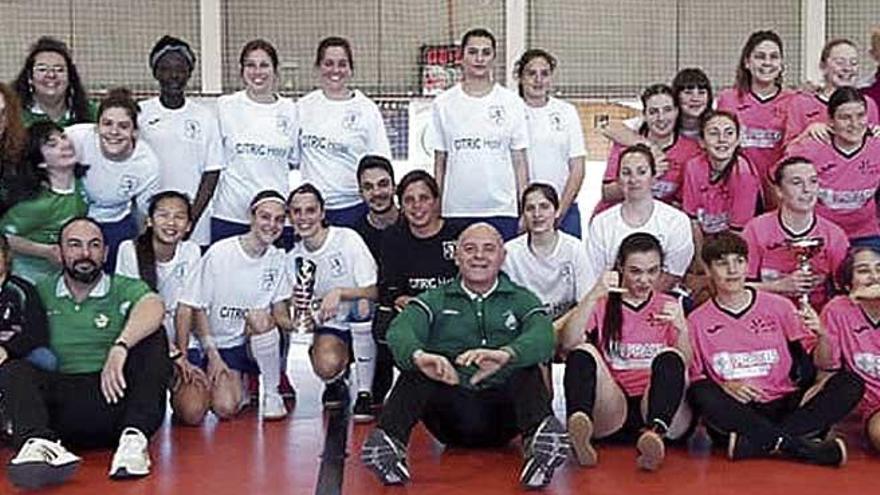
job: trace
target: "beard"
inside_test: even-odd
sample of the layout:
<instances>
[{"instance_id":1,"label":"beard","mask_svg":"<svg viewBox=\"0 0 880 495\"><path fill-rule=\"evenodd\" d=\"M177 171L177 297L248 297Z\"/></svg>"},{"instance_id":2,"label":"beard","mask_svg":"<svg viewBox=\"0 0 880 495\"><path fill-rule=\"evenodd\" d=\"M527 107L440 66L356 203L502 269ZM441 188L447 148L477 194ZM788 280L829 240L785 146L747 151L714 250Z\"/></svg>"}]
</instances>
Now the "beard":
<instances>
[{"instance_id":1,"label":"beard","mask_svg":"<svg viewBox=\"0 0 880 495\"><path fill-rule=\"evenodd\" d=\"M65 264L64 272L73 279L81 283L90 284L96 281L101 276L102 272L101 267L91 260L87 259L77 261L70 265ZM89 266L89 270L85 271L77 270L76 267L84 264Z\"/></svg>"}]
</instances>

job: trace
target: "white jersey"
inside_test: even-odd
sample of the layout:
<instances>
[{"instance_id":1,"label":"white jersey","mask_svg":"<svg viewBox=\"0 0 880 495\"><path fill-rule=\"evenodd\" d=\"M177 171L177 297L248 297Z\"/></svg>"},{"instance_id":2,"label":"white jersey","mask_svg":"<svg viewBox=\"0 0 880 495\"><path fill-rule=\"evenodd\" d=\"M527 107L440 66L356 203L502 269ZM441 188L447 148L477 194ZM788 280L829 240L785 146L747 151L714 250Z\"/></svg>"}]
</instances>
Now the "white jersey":
<instances>
[{"instance_id":1,"label":"white jersey","mask_svg":"<svg viewBox=\"0 0 880 495\"><path fill-rule=\"evenodd\" d=\"M367 154L378 155L391 159L391 150L383 120L377 105L358 90L354 90L352 98L345 100L332 100L327 98L319 88L302 97L297 103L301 129L299 141L303 182L310 182L321 191L328 209L339 209L353 206L363 201L359 192L356 174L359 160Z\"/></svg>"},{"instance_id":2,"label":"white jersey","mask_svg":"<svg viewBox=\"0 0 880 495\"><path fill-rule=\"evenodd\" d=\"M228 348L241 345L246 341L245 330L245 313L251 309L270 309L271 305L291 297L292 289L286 269L286 259L283 250L270 246L261 258L251 258L244 250L241 244L241 235L215 242L202 258L179 302L205 310L209 319L210 335L218 348Z\"/></svg>"},{"instance_id":3,"label":"white jersey","mask_svg":"<svg viewBox=\"0 0 880 495\"><path fill-rule=\"evenodd\" d=\"M217 116L209 107L187 98L182 108L176 109L165 108L156 97L140 103L139 123L140 135L152 147L160 161L160 174L159 187L160 191L173 190L187 194L191 202L195 200L202 175L207 172L218 171L222 166L222 153ZM210 220L211 212L209 207L203 214L199 221L193 228L190 239L203 246L210 245Z\"/></svg>"},{"instance_id":4,"label":"white jersey","mask_svg":"<svg viewBox=\"0 0 880 495\"><path fill-rule=\"evenodd\" d=\"M592 287L604 271L613 269L620 244L628 235L638 232L649 233L658 239L663 250L665 261L664 271L676 276L683 276L691 263L694 253L694 244L690 219L685 213L665 203L654 199L653 204L653 212L647 221L641 226L631 227L624 222L622 215L622 204L618 204L598 214L590 224L586 238L587 256L590 263L590 273L589 286Z\"/></svg>"},{"instance_id":5,"label":"white jersey","mask_svg":"<svg viewBox=\"0 0 880 495\"><path fill-rule=\"evenodd\" d=\"M435 150L447 153L442 202L442 215L450 217L465 217L518 216L516 179L511 156L511 151L527 149L529 142L525 105L515 93L496 84L487 96L473 97L466 94L459 83L435 98L432 107L432 128Z\"/></svg>"},{"instance_id":6,"label":"white jersey","mask_svg":"<svg viewBox=\"0 0 880 495\"><path fill-rule=\"evenodd\" d=\"M255 194L266 189L276 190L286 197L290 189L289 171L298 164L297 140L299 132L299 122L295 105L291 99L280 97L273 103L257 103L250 99L243 90L233 94L221 96L218 100L218 111L223 151L223 169L215 195L213 216L226 221L248 225L248 207Z\"/></svg>"},{"instance_id":7,"label":"white jersey","mask_svg":"<svg viewBox=\"0 0 880 495\"><path fill-rule=\"evenodd\" d=\"M375 285L377 280L377 266L368 248L358 233L350 228L330 226L323 245L315 251L309 251L301 241L287 254L289 274L296 274L296 259L300 257L315 262L315 274L314 297L318 301L335 288L361 288ZM345 330L349 329L348 317L353 305L353 301L342 301L337 309L336 317L331 321L322 322L323 326Z\"/></svg>"},{"instance_id":8,"label":"white jersey","mask_svg":"<svg viewBox=\"0 0 880 495\"><path fill-rule=\"evenodd\" d=\"M527 234L521 235L505 243L506 254L502 269L512 281L529 289L546 305L551 318L555 319L564 314L578 303L591 288L587 286L589 271L588 261L581 240L560 231L556 246L547 257L539 256L530 248Z\"/></svg>"},{"instance_id":9,"label":"white jersey","mask_svg":"<svg viewBox=\"0 0 880 495\"><path fill-rule=\"evenodd\" d=\"M174 320L177 304L189 280L199 263L201 256L200 247L194 241L183 241L178 244L172 259L166 262L156 262L158 291L163 300L165 307L165 315L163 323L170 342L174 342L176 337ZM116 274L124 275L133 278L140 279L139 265L137 259L135 244L133 240L124 240L119 247L116 269ZM196 339L190 339L190 347L197 347Z\"/></svg>"},{"instance_id":10,"label":"white jersey","mask_svg":"<svg viewBox=\"0 0 880 495\"><path fill-rule=\"evenodd\" d=\"M552 185L560 198L570 174L569 159L587 156L582 125L576 108L571 104L551 96L543 107L527 107L528 134L530 139L528 149L529 183L538 182Z\"/></svg>"},{"instance_id":11,"label":"white jersey","mask_svg":"<svg viewBox=\"0 0 880 495\"><path fill-rule=\"evenodd\" d=\"M140 140L130 157L122 161L114 161L105 157L101 151L95 123L75 124L65 129L65 133L74 145L79 162L89 167L83 182L89 201L88 216L101 223L108 223L122 220L132 212L131 204L133 198L142 216L146 217L149 202L153 195L159 192L159 160L149 144Z\"/></svg>"}]
</instances>

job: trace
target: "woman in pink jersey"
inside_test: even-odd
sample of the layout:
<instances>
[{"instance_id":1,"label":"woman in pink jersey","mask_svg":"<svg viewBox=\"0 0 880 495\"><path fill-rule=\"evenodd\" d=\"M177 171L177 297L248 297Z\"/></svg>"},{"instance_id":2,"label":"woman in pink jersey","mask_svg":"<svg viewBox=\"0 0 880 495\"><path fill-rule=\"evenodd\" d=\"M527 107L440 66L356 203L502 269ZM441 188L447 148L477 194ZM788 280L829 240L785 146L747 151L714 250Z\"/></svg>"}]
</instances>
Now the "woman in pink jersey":
<instances>
[{"instance_id":1,"label":"woman in pink jersey","mask_svg":"<svg viewBox=\"0 0 880 495\"><path fill-rule=\"evenodd\" d=\"M803 321L816 319L815 312L807 308L800 317L792 302L780 296L745 286L748 251L747 243L736 234L724 232L707 241L701 253L716 295L688 316L694 355L689 398L712 431L727 438L729 459L736 460L778 454L791 459L822 465L841 466L846 460L846 446L842 439L817 439L852 409L861 397L863 386L858 378L847 372L836 373L821 387L811 388L809 400L804 401L805 394L815 381L815 368L807 352L815 338L806 328Z\"/></svg>"},{"instance_id":2,"label":"woman in pink jersey","mask_svg":"<svg viewBox=\"0 0 880 495\"><path fill-rule=\"evenodd\" d=\"M644 123L638 132L650 143L649 145L660 150L665 154L666 160L658 162L658 169L652 191L655 198L670 204L676 205L681 203L681 186L684 164L699 153L699 145L693 140L680 138L676 129L679 116L679 108L671 87L663 84L654 84L645 89L641 96L644 112ZM602 192L602 201L595 211L599 212L623 200L623 193L617 181L619 158L625 147L615 142L609 155L604 176Z\"/></svg>"},{"instance_id":3,"label":"woman in pink jersey","mask_svg":"<svg viewBox=\"0 0 880 495\"><path fill-rule=\"evenodd\" d=\"M799 93L792 98L786 122L784 140L786 144L810 137L826 142L830 141L832 131L828 121L827 105L832 94L840 87L856 87L859 70L859 55L855 44L848 39L838 38L826 42L820 56L820 70L823 75L824 85L815 91L807 91ZM871 126L877 126L880 120L876 103L869 99L866 103L868 121Z\"/></svg>"},{"instance_id":4,"label":"woman in pink jersey","mask_svg":"<svg viewBox=\"0 0 880 495\"><path fill-rule=\"evenodd\" d=\"M636 462L641 469L657 470L665 456L664 438L677 439L684 435L690 423L691 416L683 401L686 384L686 370L691 357L688 329L680 303L672 297L654 290L662 272L663 254L658 238L646 233L634 233L624 239L619 249L615 268L621 273L623 292L610 292L601 279L581 301L566 325L561 338L563 348L568 352L564 382L569 430L578 462L586 467L597 463L597 454L590 439L635 439L639 455Z\"/></svg>"},{"instance_id":5,"label":"woman in pink jersey","mask_svg":"<svg viewBox=\"0 0 880 495\"><path fill-rule=\"evenodd\" d=\"M819 337L816 353L816 362L819 367L829 371L847 369L859 376L865 383L865 393L857 409L864 422L868 438L875 449L880 450L880 330L880 251L870 247L854 248L841 269L842 284L847 287L849 294L838 296L828 303L821 315L821 324L815 326Z\"/></svg>"},{"instance_id":6,"label":"woman in pink jersey","mask_svg":"<svg viewBox=\"0 0 880 495\"><path fill-rule=\"evenodd\" d=\"M826 143L812 139L805 139L792 144L787 149L787 155L804 157L816 165L819 179L818 203L815 212L840 226L846 233L852 245L869 243L877 246L880 241L880 225L877 218L875 194L880 183L880 139L873 136L868 129L866 99L857 89L850 87L841 87L832 94L827 108L833 134L830 142Z\"/></svg>"},{"instance_id":7,"label":"woman in pink jersey","mask_svg":"<svg viewBox=\"0 0 880 495\"><path fill-rule=\"evenodd\" d=\"M840 227L815 212L819 187L819 177L814 165L803 157L791 157L785 159L775 167L771 178L779 203L778 210L768 212L749 221L743 233L749 252L748 277L756 288L786 296L794 301L802 294L810 294L810 304L819 312L834 292L833 278L845 257L850 243ZM808 274L799 269L798 259L790 246L791 241L816 238L822 239L822 247L815 253L810 262L812 273Z\"/></svg>"},{"instance_id":8,"label":"woman in pink jersey","mask_svg":"<svg viewBox=\"0 0 880 495\"><path fill-rule=\"evenodd\" d=\"M737 68L734 87L722 91L719 95L716 108L736 114L741 127L740 145L746 158L752 163L761 178L765 201L770 206L776 205L769 186L769 169L782 155L782 141L788 102L794 93L782 88L783 60L783 44L781 38L774 31L758 31L751 34L743 47Z\"/></svg>"}]
</instances>

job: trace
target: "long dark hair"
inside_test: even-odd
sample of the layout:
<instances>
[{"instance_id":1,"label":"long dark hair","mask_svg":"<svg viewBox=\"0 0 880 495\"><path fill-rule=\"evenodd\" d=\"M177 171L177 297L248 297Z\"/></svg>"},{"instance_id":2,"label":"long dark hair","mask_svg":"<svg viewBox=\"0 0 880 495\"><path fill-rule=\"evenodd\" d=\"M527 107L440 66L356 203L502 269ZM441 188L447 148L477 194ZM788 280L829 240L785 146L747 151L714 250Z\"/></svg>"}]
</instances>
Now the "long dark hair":
<instances>
[{"instance_id":1,"label":"long dark hair","mask_svg":"<svg viewBox=\"0 0 880 495\"><path fill-rule=\"evenodd\" d=\"M622 298L619 292L610 292L607 297L604 318L602 323L601 344L610 356L618 353L618 345L621 339L623 321ZM618 250L615 266L622 278L623 268L628 257L634 253L656 252L660 255L661 266L663 265L664 255L662 248L658 239L649 233L638 232L628 235L622 242Z\"/></svg>"},{"instance_id":2,"label":"long dark hair","mask_svg":"<svg viewBox=\"0 0 880 495\"><path fill-rule=\"evenodd\" d=\"M34 102L34 96L31 82L36 55L46 52L55 52L65 60L67 71L68 85L66 101L68 109L71 114L73 123L91 122L93 117L90 113L88 95L84 87L67 45L54 37L42 36L31 47L30 51L21 70L13 84L15 90L18 94L23 108L30 108Z\"/></svg>"},{"instance_id":3,"label":"long dark hair","mask_svg":"<svg viewBox=\"0 0 880 495\"><path fill-rule=\"evenodd\" d=\"M736 71L735 80L735 87L739 96L751 92L752 75L746 67L746 62L756 47L764 41L768 41L772 42L778 46L781 54L784 58L783 43L781 38L775 31L763 30L754 32L750 35L742 49ZM782 88L782 75L781 72L776 82L778 87Z\"/></svg>"},{"instance_id":4,"label":"long dark hair","mask_svg":"<svg viewBox=\"0 0 880 495\"><path fill-rule=\"evenodd\" d=\"M157 263L153 239L154 230L152 226L146 228L144 232L135 239L135 248L136 256L140 278L154 291L158 291L158 280ZM152 218L160 202L166 199L180 199L186 206L187 214L188 218L192 219L192 205L187 195L177 191L169 190L154 195L150 200L148 208L148 216Z\"/></svg>"},{"instance_id":5,"label":"long dark hair","mask_svg":"<svg viewBox=\"0 0 880 495\"><path fill-rule=\"evenodd\" d=\"M678 128L680 120L680 106L678 98L671 87L665 84L660 83L656 84L653 84L644 89L640 96L643 109L643 113L647 111L647 102L653 97L659 95L667 95L671 98L678 113L675 126L674 127L674 132L677 136L679 130ZM638 132L644 136L648 136L649 128L647 122L644 121Z\"/></svg>"},{"instance_id":6,"label":"long dark hair","mask_svg":"<svg viewBox=\"0 0 880 495\"><path fill-rule=\"evenodd\" d=\"M557 65L557 60L552 54L542 49L529 49L516 61L514 68L514 73L518 81L518 92L521 98L524 94L522 80L525 67L534 59L542 58L546 61L550 68L550 73L554 72Z\"/></svg>"}]
</instances>

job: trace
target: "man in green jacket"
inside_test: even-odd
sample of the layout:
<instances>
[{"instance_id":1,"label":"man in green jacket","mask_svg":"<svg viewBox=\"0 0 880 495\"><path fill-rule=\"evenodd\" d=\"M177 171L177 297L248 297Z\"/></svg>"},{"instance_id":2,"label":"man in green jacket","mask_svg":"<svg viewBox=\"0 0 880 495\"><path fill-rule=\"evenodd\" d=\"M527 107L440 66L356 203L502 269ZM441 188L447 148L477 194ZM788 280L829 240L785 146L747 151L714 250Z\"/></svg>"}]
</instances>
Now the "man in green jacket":
<instances>
[{"instance_id":1,"label":"man in green jacket","mask_svg":"<svg viewBox=\"0 0 880 495\"><path fill-rule=\"evenodd\" d=\"M389 327L387 339L396 363L402 371L380 416L378 428L371 433L363 447L362 460L386 484L404 484L410 477L404 452L412 429L420 419L444 443L478 446L506 443L516 433L522 434L525 456L520 481L526 488L542 488L550 482L554 471L567 457L570 443L564 428L552 414L549 395L537 365L551 359L555 346L552 324L539 300L527 290L512 283L500 270L505 254L501 235L488 224L478 223L464 230L459 238L456 259L460 275L449 284L426 292L413 299Z\"/></svg>"}]
</instances>

